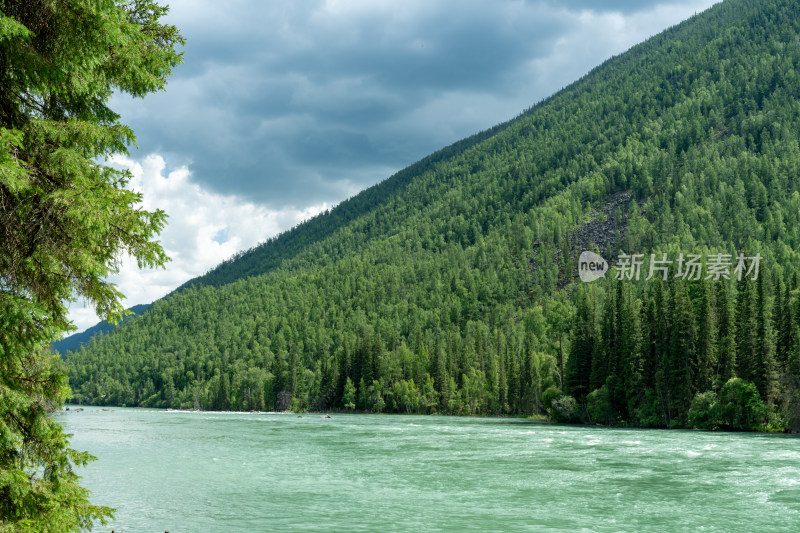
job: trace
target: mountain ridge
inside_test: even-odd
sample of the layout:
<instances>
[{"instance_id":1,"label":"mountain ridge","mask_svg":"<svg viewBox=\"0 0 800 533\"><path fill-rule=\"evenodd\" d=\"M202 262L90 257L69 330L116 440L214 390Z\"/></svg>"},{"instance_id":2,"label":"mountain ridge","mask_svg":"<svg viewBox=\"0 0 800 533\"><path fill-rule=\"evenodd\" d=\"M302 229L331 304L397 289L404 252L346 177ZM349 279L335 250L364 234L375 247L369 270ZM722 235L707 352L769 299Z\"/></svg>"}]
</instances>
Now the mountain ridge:
<instances>
[{"instance_id":1,"label":"mountain ridge","mask_svg":"<svg viewBox=\"0 0 800 533\"><path fill-rule=\"evenodd\" d=\"M107 321L101 321L81 332L76 333L54 342L49 347L56 352L62 354L79 348L90 341L95 335L107 333L114 330L117 326L122 325L125 321L141 314L151 307L152 304L141 304L130 307L126 310L133 313L133 316L123 316L117 325L111 324Z\"/></svg>"}]
</instances>

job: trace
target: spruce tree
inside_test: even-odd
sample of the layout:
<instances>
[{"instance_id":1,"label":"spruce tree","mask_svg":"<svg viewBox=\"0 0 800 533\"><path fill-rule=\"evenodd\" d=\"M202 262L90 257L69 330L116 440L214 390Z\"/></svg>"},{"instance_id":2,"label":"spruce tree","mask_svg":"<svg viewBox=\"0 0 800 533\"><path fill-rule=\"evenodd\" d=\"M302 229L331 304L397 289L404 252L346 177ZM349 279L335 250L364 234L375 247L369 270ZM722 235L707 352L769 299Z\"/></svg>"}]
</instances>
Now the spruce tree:
<instances>
[{"instance_id":1,"label":"spruce tree","mask_svg":"<svg viewBox=\"0 0 800 533\"><path fill-rule=\"evenodd\" d=\"M705 281L699 284L700 293L696 307L697 348L697 362L693 390L700 392L711 390L714 379L714 370L716 366L716 360L717 334L715 306L713 300L714 295L710 283Z\"/></svg>"},{"instance_id":2,"label":"spruce tree","mask_svg":"<svg viewBox=\"0 0 800 533\"><path fill-rule=\"evenodd\" d=\"M737 355L734 317L731 311L730 295L727 282L721 281L716 283L716 308L718 319L718 327L716 353L717 357L714 380L714 390L719 390L730 379L736 375Z\"/></svg>"},{"instance_id":3,"label":"spruce tree","mask_svg":"<svg viewBox=\"0 0 800 533\"><path fill-rule=\"evenodd\" d=\"M672 418L672 392L670 386L670 363L671 345L670 340L673 335L670 328L671 315L668 303L670 290L663 285L660 278L656 278L654 282L653 299L654 321L651 327L652 341L654 347L655 367L654 375L655 393L659 411L664 424L668 426Z\"/></svg>"},{"instance_id":4,"label":"spruce tree","mask_svg":"<svg viewBox=\"0 0 800 533\"><path fill-rule=\"evenodd\" d=\"M629 339L628 332L625 328L629 323L627 316L626 292L622 280L617 280L614 290L614 317L611 326L613 333L607 348L608 375L606 381L609 393L609 398L616 414L623 418L627 418L627 411L625 399L626 392L625 387L625 350Z\"/></svg>"},{"instance_id":5,"label":"spruce tree","mask_svg":"<svg viewBox=\"0 0 800 533\"><path fill-rule=\"evenodd\" d=\"M779 336L780 349L778 353L778 366L782 371L788 363L788 359L795 342L795 328L797 323L792 304L792 292L793 284L787 283L784 292L782 303L782 310L781 314L782 320Z\"/></svg>"},{"instance_id":6,"label":"spruce tree","mask_svg":"<svg viewBox=\"0 0 800 533\"><path fill-rule=\"evenodd\" d=\"M735 329L736 347L736 376L753 383L757 371L755 337L755 330L756 326L754 314L754 308L750 285L750 281L744 279L737 281L737 292L735 308L735 319L736 325Z\"/></svg>"},{"instance_id":7,"label":"spruce tree","mask_svg":"<svg viewBox=\"0 0 800 533\"><path fill-rule=\"evenodd\" d=\"M596 336L595 302L590 292L582 287L577 291L576 300L576 314L572 330L573 334L570 352L567 364L567 392L582 403L591 390L590 385L591 381L592 359Z\"/></svg>"},{"instance_id":8,"label":"spruce tree","mask_svg":"<svg viewBox=\"0 0 800 533\"><path fill-rule=\"evenodd\" d=\"M521 408L521 400L520 373L518 359L517 355L513 346L509 344L506 351L506 367L508 370L508 397L509 407L512 412L520 412ZM452 395L455 391L450 390Z\"/></svg>"},{"instance_id":9,"label":"spruce tree","mask_svg":"<svg viewBox=\"0 0 800 533\"><path fill-rule=\"evenodd\" d=\"M624 287L620 286L617 292L617 324L616 329L618 333L617 366L616 372L618 383L613 395L619 414L624 420L628 420L643 399L642 379L643 371L643 365L641 357L641 329L639 319L639 312L629 284Z\"/></svg>"},{"instance_id":10,"label":"spruce tree","mask_svg":"<svg viewBox=\"0 0 800 533\"><path fill-rule=\"evenodd\" d=\"M772 309L772 327L775 333L775 357L776 369L784 368L787 351L784 343L785 337L784 328L786 324L783 315L785 307L783 302L784 294L784 285L779 277L775 286L775 297Z\"/></svg>"},{"instance_id":11,"label":"spruce tree","mask_svg":"<svg viewBox=\"0 0 800 533\"><path fill-rule=\"evenodd\" d=\"M563 343L565 335L569 333L574 316L571 308L559 301L555 300L550 303L547 308L547 319L549 327L548 336L557 345L556 349L558 362L559 384L559 388L564 392L565 382L565 360Z\"/></svg>"},{"instance_id":12,"label":"spruce tree","mask_svg":"<svg viewBox=\"0 0 800 533\"><path fill-rule=\"evenodd\" d=\"M800 296L795 298L795 308L793 311L793 321L794 325L792 346L787 357L787 374L800 380Z\"/></svg>"},{"instance_id":13,"label":"spruce tree","mask_svg":"<svg viewBox=\"0 0 800 533\"><path fill-rule=\"evenodd\" d=\"M599 321L601 325L599 338L594 347L591 372L590 377L590 387L593 391L605 385L609 374L610 363L612 356L616 349L616 334L615 330L616 324L616 310L615 291L613 287L606 291L605 299Z\"/></svg>"},{"instance_id":14,"label":"spruce tree","mask_svg":"<svg viewBox=\"0 0 800 533\"><path fill-rule=\"evenodd\" d=\"M86 464L92 457L72 449L64 432L48 413L60 408L69 391L62 363L51 355L46 346L70 328L65 301L81 298L94 307L99 316L114 321L124 313L121 294L107 278L118 271L120 257L126 252L142 266L159 267L168 260L156 237L165 224L166 213L141 209L142 195L127 187L132 174L103 164L113 154L125 154L135 135L108 106L113 93L141 97L164 88L171 69L181 61L175 48L183 41L176 28L160 22L167 9L150 0L132 2L67 0L5 0L0 11L0 262L0 507L0 529L57 532L90 528L95 519L109 517L110 509L90 504L87 491L80 486L73 466Z\"/></svg>"},{"instance_id":15,"label":"spruce tree","mask_svg":"<svg viewBox=\"0 0 800 533\"><path fill-rule=\"evenodd\" d=\"M447 395L448 372L447 374L446 356L444 349L440 344L439 337L437 336L434 343L433 372L434 386L439 395L440 405L446 408Z\"/></svg>"},{"instance_id":16,"label":"spruce tree","mask_svg":"<svg viewBox=\"0 0 800 533\"><path fill-rule=\"evenodd\" d=\"M534 360L534 350L529 341L524 348L524 353L523 366L520 374L521 396L521 408L522 413L527 414L533 413L534 407L538 399L535 397L534 386L535 377Z\"/></svg>"},{"instance_id":17,"label":"spruce tree","mask_svg":"<svg viewBox=\"0 0 800 533\"><path fill-rule=\"evenodd\" d=\"M753 362L753 382L756 386L762 399L769 404L774 402L776 391L776 383L774 349L774 335L769 304L769 291L770 285L767 271L763 271L756 281L755 322L756 329L755 346L755 356Z\"/></svg>"},{"instance_id":18,"label":"spruce tree","mask_svg":"<svg viewBox=\"0 0 800 533\"><path fill-rule=\"evenodd\" d=\"M670 313L671 332L667 381L670 393L670 424L676 423L684 423L694 394L693 384L697 370L697 338L695 326L695 319L685 282L674 282L670 302Z\"/></svg>"}]
</instances>

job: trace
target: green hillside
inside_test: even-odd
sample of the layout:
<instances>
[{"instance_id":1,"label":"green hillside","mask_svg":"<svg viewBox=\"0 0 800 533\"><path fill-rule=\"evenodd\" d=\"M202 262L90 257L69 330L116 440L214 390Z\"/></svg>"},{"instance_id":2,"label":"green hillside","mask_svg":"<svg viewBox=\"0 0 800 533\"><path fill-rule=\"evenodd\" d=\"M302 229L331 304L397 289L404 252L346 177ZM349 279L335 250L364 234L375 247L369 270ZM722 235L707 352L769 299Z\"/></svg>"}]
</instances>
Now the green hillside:
<instances>
[{"instance_id":1,"label":"green hillside","mask_svg":"<svg viewBox=\"0 0 800 533\"><path fill-rule=\"evenodd\" d=\"M800 427L800 301L797 278L800 261L800 9L796 2L728 0L604 63L583 78L509 122L443 150L297 228L228 262L155 304L144 316L67 356L75 399L84 403L241 410L354 408L358 410L468 414L547 414L554 419L671 427L719 427L774 430ZM667 255L677 267L679 254L730 254L762 257L758 280L704 280L662 279L614 281L614 271L592 284L578 282L578 257L583 249L595 249L613 264L619 252Z\"/></svg>"}]
</instances>

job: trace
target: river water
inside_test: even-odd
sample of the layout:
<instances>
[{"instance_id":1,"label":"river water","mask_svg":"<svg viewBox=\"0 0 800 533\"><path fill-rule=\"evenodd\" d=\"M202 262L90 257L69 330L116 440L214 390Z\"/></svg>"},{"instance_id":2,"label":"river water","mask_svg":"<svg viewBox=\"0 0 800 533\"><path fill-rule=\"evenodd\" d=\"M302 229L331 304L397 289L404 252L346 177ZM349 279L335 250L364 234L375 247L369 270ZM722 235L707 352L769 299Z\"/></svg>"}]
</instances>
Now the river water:
<instances>
[{"instance_id":1,"label":"river water","mask_svg":"<svg viewBox=\"0 0 800 533\"><path fill-rule=\"evenodd\" d=\"M776 435L627 429L552 425L517 419L333 414L330 419L319 415L177 412L157 410L88 408L79 414L73 410L56 416L71 434L74 448L88 451L100 459L80 471L96 502L118 508L115 521L94 531L138 532L329 531L721 531L800 531L800 438Z\"/></svg>"}]
</instances>

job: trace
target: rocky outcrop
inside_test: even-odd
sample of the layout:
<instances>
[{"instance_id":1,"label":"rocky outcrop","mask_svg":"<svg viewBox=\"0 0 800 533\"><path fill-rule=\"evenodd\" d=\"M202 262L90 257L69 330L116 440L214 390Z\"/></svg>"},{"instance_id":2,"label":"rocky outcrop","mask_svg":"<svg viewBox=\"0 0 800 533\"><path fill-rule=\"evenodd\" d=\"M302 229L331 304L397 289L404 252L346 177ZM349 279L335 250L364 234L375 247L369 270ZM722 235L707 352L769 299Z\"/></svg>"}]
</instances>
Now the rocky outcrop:
<instances>
[{"instance_id":1,"label":"rocky outcrop","mask_svg":"<svg viewBox=\"0 0 800 533\"><path fill-rule=\"evenodd\" d=\"M582 224L569 236L570 248L578 254L584 250L598 250L601 255L615 253L624 236L629 216L629 207L632 196L631 191L625 191L611 196L599 211L591 212L589 220Z\"/></svg>"}]
</instances>

